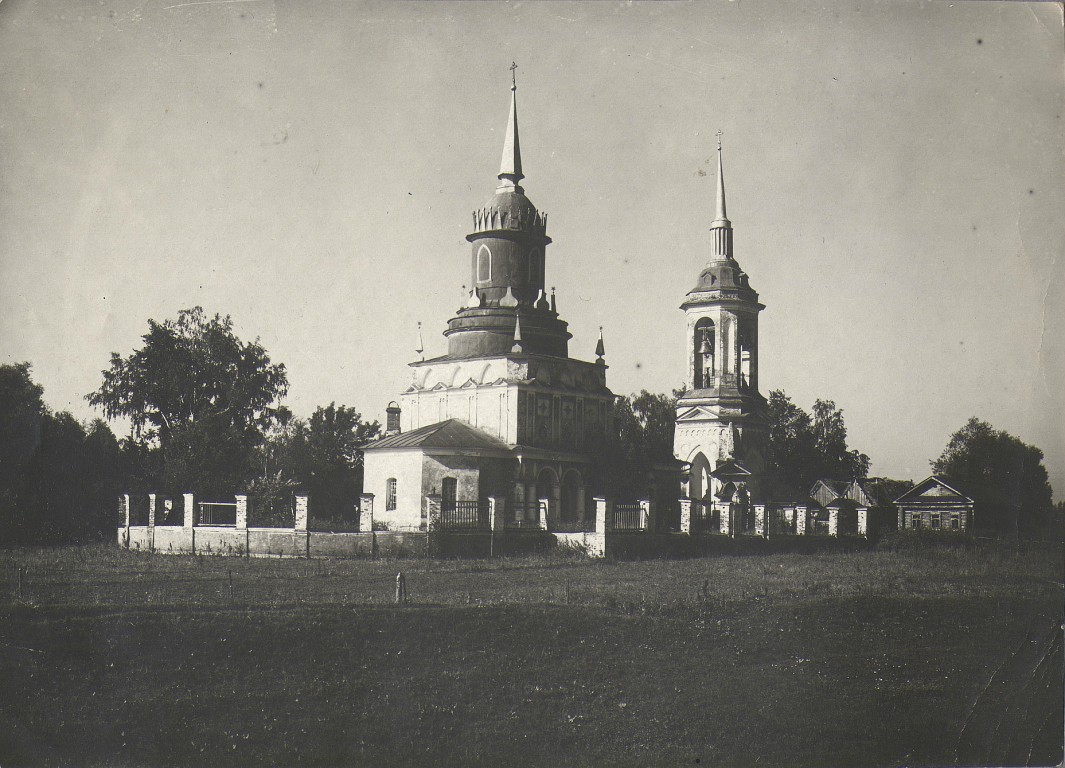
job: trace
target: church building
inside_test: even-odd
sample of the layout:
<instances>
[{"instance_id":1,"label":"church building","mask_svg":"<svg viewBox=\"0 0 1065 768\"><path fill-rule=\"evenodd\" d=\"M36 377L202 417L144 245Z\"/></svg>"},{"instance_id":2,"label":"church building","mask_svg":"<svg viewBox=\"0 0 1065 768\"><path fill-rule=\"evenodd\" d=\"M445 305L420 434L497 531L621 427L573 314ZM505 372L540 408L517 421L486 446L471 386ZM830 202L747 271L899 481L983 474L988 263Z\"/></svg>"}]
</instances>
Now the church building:
<instances>
[{"instance_id":1,"label":"church building","mask_svg":"<svg viewBox=\"0 0 1065 768\"><path fill-rule=\"evenodd\" d=\"M601 335L593 363L569 357L570 334L558 311L555 291L545 292L547 219L525 194L518 132L516 86L512 86L510 109L497 187L484 206L473 212L467 297L446 328L447 355L412 362L412 383L391 410L385 437L365 448L364 491L374 495L373 520L393 530L417 530L426 528L426 496L440 496L443 513L474 502L482 511L487 497L506 499L506 525L577 531L591 518L590 483L594 450L611 427L614 396L608 388Z\"/></svg>"},{"instance_id":2,"label":"church building","mask_svg":"<svg viewBox=\"0 0 1065 768\"><path fill-rule=\"evenodd\" d=\"M726 213L725 191L719 142L717 177L716 215L710 226L710 251L708 260L681 306L687 319L686 345L688 364L686 387L677 404L674 440L674 456L686 465L681 513L694 531L732 534L754 530L753 501L761 501L765 446L767 441L766 402L758 390L758 316L763 306L733 254L733 229Z\"/></svg>"}]
</instances>

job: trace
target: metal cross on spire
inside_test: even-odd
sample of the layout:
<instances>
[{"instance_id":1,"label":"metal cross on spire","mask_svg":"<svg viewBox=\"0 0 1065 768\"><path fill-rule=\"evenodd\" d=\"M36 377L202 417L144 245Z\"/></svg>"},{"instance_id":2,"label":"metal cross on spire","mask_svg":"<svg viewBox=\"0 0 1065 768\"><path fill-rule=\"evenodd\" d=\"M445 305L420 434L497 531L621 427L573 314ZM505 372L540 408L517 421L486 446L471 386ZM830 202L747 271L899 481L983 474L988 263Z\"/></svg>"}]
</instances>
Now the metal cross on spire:
<instances>
[{"instance_id":1,"label":"metal cross on spire","mask_svg":"<svg viewBox=\"0 0 1065 768\"><path fill-rule=\"evenodd\" d=\"M512 90L516 90L516 70L518 66L513 60L509 68L512 74Z\"/></svg>"},{"instance_id":2,"label":"metal cross on spire","mask_svg":"<svg viewBox=\"0 0 1065 768\"><path fill-rule=\"evenodd\" d=\"M718 150L720 151L722 148L721 135L722 137L723 133L721 129L717 129L716 135L718 140Z\"/></svg>"}]
</instances>

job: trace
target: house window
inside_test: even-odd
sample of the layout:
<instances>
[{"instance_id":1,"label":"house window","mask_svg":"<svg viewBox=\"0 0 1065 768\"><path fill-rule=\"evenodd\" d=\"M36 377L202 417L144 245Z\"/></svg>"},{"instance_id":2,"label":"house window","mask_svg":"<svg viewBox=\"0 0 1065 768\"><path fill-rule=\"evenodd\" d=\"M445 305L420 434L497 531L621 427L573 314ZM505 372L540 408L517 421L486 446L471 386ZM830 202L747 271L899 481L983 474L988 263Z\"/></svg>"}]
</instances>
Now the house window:
<instances>
[{"instance_id":1,"label":"house window","mask_svg":"<svg viewBox=\"0 0 1065 768\"><path fill-rule=\"evenodd\" d=\"M393 511L396 509L397 489L397 481L394 477L387 480L386 487L386 504L385 506L387 511Z\"/></svg>"},{"instance_id":2,"label":"house window","mask_svg":"<svg viewBox=\"0 0 1065 768\"><path fill-rule=\"evenodd\" d=\"M491 281L492 258L492 254L488 246L482 245L478 251L477 256L477 281L482 283Z\"/></svg>"},{"instance_id":3,"label":"house window","mask_svg":"<svg viewBox=\"0 0 1065 768\"><path fill-rule=\"evenodd\" d=\"M911 528L915 530L920 528L921 522L920 513L914 511L911 515Z\"/></svg>"},{"instance_id":4,"label":"house window","mask_svg":"<svg viewBox=\"0 0 1065 768\"><path fill-rule=\"evenodd\" d=\"M960 529L960 522L959 515L955 513L951 515L951 519L950 524L951 530L956 531Z\"/></svg>"},{"instance_id":5,"label":"house window","mask_svg":"<svg viewBox=\"0 0 1065 768\"><path fill-rule=\"evenodd\" d=\"M932 513L931 515L930 524L932 529L939 529L941 520L940 519L940 513Z\"/></svg>"}]
</instances>

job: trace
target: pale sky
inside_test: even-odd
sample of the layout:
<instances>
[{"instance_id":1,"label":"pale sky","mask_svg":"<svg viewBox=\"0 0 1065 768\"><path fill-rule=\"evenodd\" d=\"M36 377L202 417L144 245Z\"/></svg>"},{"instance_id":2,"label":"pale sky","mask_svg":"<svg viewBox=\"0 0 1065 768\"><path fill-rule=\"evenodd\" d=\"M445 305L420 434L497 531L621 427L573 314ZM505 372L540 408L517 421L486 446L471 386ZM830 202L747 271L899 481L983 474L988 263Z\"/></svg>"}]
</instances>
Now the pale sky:
<instances>
[{"instance_id":1,"label":"pale sky","mask_svg":"<svg viewBox=\"0 0 1065 768\"><path fill-rule=\"evenodd\" d=\"M104 0L80 3L3 0L0 14L0 362L30 361L49 405L91 419L84 395L98 386L111 351L129 354L153 319L196 305L232 316L242 338L258 338L290 375L289 406L300 416L335 400L376 419L409 383L418 320L424 323L427 356L444 353L443 332L468 280L470 215L494 190L508 105L510 61L516 60L525 192L549 216L547 278L573 334L571 355L592 360L599 325L604 326L610 387L618 394L675 388L685 376L683 299L709 255L708 225L713 216L715 132L723 130L725 174L737 258L761 296L760 363L763 394L780 387L807 410L821 396L843 407L851 444L873 457L873 474L920 480L954 431L975 415L1044 449L1058 499L1065 495L1065 100L1062 16L1059 4L1011 2L760 2L330 3L265 0Z\"/></svg>"}]
</instances>

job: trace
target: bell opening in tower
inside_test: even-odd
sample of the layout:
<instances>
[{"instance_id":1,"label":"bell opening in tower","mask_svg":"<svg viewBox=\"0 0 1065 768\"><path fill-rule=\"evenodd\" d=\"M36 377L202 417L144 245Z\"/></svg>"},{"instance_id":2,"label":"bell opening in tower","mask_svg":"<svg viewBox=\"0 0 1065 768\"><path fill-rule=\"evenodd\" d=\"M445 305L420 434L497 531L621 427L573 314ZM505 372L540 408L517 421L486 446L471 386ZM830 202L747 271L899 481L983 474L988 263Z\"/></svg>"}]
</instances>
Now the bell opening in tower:
<instances>
[{"instance_id":1,"label":"bell opening in tower","mask_svg":"<svg viewBox=\"0 0 1065 768\"><path fill-rule=\"evenodd\" d=\"M715 375L715 327L713 321L709 318L702 318L696 323L694 342L694 376L693 389L712 388Z\"/></svg>"}]
</instances>

